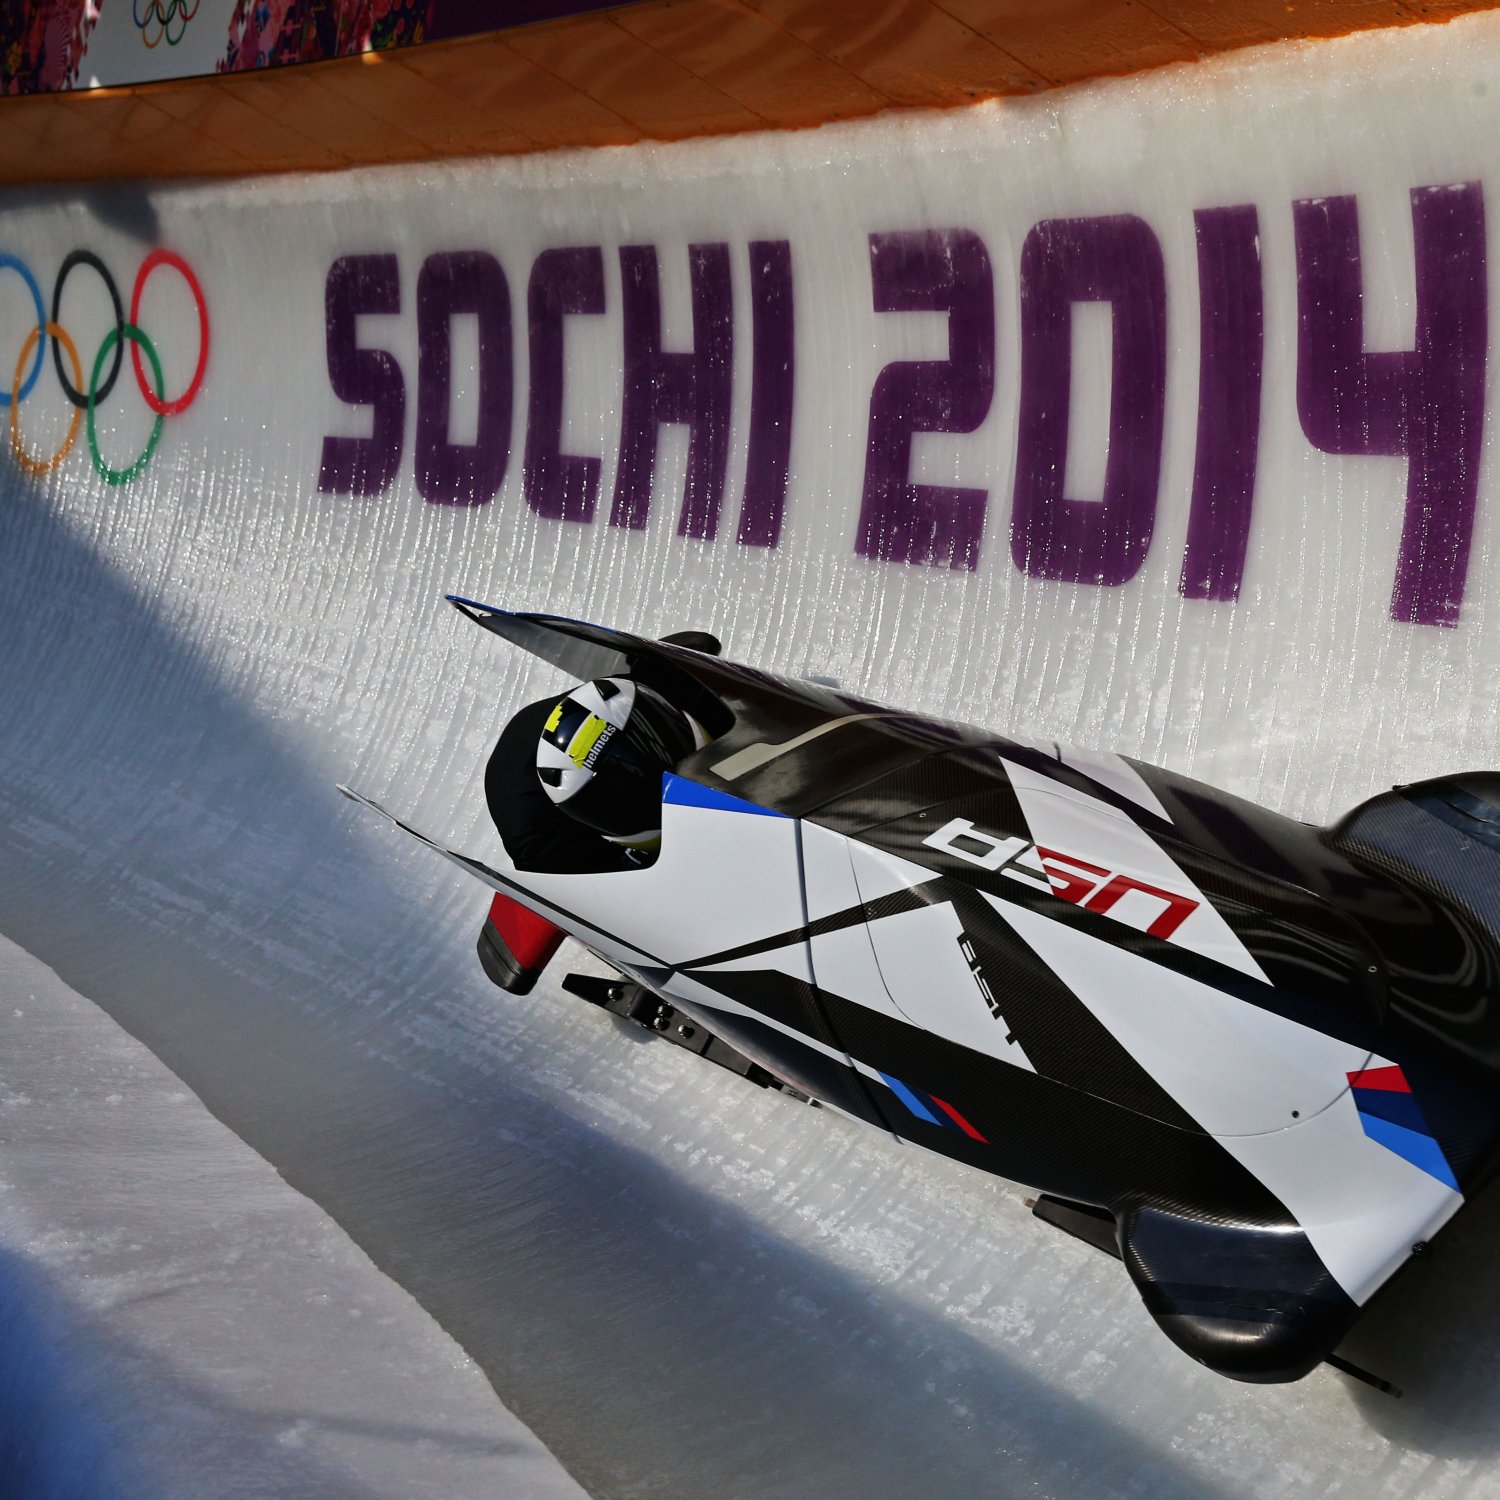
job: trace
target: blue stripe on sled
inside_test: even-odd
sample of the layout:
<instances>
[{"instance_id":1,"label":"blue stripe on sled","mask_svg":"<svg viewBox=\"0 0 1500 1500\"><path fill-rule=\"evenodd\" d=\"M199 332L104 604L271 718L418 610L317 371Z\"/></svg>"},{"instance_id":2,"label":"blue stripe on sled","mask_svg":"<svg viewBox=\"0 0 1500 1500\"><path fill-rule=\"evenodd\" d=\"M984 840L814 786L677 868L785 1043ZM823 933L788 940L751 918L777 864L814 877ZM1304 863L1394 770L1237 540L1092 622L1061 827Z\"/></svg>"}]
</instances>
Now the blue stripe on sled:
<instances>
[{"instance_id":1,"label":"blue stripe on sled","mask_svg":"<svg viewBox=\"0 0 1500 1500\"><path fill-rule=\"evenodd\" d=\"M1413 1094L1361 1088L1356 1086L1354 1090L1355 1103L1362 1116L1372 1116L1419 1134L1429 1134L1427 1124Z\"/></svg>"},{"instance_id":2,"label":"blue stripe on sled","mask_svg":"<svg viewBox=\"0 0 1500 1500\"><path fill-rule=\"evenodd\" d=\"M723 811L780 818L786 815L730 795L668 772L663 780L663 801L670 804L700 807Z\"/></svg>"},{"instance_id":3,"label":"blue stripe on sled","mask_svg":"<svg viewBox=\"0 0 1500 1500\"><path fill-rule=\"evenodd\" d=\"M1367 1136L1456 1191L1460 1188L1435 1139L1361 1112L1361 1122Z\"/></svg>"},{"instance_id":4,"label":"blue stripe on sled","mask_svg":"<svg viewBox=\"0 0 1500 1500\"><path fill-rule=\"evenodd\" d=\"M943 1125L942 1121L938 1120L912 1091L894 1077L881 1073L881 1078L894 1091L911 1113L920 1118L935 1125Z\"/></svg>"}]
</instances>

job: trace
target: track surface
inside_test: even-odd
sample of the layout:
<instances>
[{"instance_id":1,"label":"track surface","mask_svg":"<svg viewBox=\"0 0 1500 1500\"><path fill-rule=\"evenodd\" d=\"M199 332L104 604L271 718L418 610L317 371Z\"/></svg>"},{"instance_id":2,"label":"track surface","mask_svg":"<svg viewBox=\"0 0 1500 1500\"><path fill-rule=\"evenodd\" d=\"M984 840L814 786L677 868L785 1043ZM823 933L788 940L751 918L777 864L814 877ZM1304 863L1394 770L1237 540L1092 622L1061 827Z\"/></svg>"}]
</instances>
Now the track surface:
<instances>
[{"instance_id":1,"label":"track surface","mask_svg":"<svg viewBox=\"0 0 1500 1500\"><path fill-rule=\"evenodd\" d=\"M1336 84L1309 58L1092 89L1025 111L618 158L318 182L8 201L6 230L47 275L85 237L123 270L162 237L200 264L216 324L211 382L138 480L115 489L93 481L83 449L46 481L0 470L0 928L106 1007L422 1301L482 1364L505 1401L598 1497L1005 1496L1498 1495L1500 1296L1492 1272L1500 1209L1479 1202L1390 1290L1348 1350L1407 1389L1395 1404L1323 1371L1294 1388L1240 1388L1200 1371L1160 1339L1118 1268L1033 1222L1016 1191L775 1098L631 1036L550 989L519 1003L489 990L472 956L484 891L360 817L333 790L346 779L482 858L489 844L479 768L508 708L559 684L439 605L444 589L656 631L711 626L739 659L828 676L890 701L1158 759L1307 816L1326 816L1394 779L1500 761L1493 729L1494 523L1481 507L1459 628L1398 625L1388 611L1406 468L1400 459L1314 454L1295 426L1290 200L1331 189L1363 194L1371 294L1407 287L1369 336L1397 348L1412 322L1408 189L1483 177L1494 107L1477 92L1497 38L1478 24L1450 51L1357 39ZM1170 286L1193 276L1191 212L1259 200L1268 244L1267 403L1251 568L1237 606L1177 593L1192 459L1193 373L1172 375L1160 526L1147 569L1127 588L1050 583L1017 573L1003 539L1016 387L1002 380L990 429L919 451L950 484L989 474L998 507L978 570L908 567L853 555L868 391L884 359L944 356L940 322L847 355L843 342L870 310L867 232L973 219L1007 287L1024 231L1047 212L1149 211L1167 246ZM519 499L519 456L492 506L427 505L413 492L412 459L382 498L317 493L320 437L359 424L329 392L318 314L331 258L394 247L412 279L423 255L479 240L503 249L517 303L539 244L746 241L787 228L810 277L798 306L800 379L789 530L778 551L682 538L674 528L685 446L664 438L657 507L642 533L538 519ZM1190 301L1173 301L1172 372L1198 349ZM1360 156L1335 149L1356 94L1374 116ZM613 460L604 400L568 432ZM1438 75L1455 120L1417 146ZM1275 130L1284 149L1245 161L1243 147ZM1000 292L1002 341L1015 338L1014 292ZM411 329L388 339L416 370ZM968 202L981 172L995 201Z\"/></svg>"},{"instance_id":2,"label":"track surface","mask_svg":"<svg viewBox=\"0 0 1500 1500\"><path fill-rule=\"evenodd\" d=\"M379 1274L330 1220L205 1110L159 1060L34 959L0 938L0 1460L0 1489L27 1500L405 1500L584 1499L583 1491L497 1401L482 1374L407 1295Z\"/></svg>"}]
</instances>

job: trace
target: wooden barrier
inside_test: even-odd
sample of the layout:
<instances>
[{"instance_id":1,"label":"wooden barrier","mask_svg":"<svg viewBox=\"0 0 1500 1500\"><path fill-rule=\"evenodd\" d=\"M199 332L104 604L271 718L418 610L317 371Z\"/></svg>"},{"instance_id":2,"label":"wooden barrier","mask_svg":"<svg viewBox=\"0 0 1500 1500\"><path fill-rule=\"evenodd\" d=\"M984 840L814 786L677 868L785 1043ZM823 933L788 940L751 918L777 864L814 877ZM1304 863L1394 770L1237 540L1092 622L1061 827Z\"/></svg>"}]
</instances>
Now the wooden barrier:
<instances>
[{"instance_id":1,"label":"wooden barrier","mask_svg":"<svg viewBox=\"0 0 1500 1500\"><path fill-rule=\"evenodd\" d=\"M1449 19L1500 0L1086 0L673 0L651 2L518 29L304 65L138 86L0 99L0 183L250 174L638 142L822 124L897 108L946 107L1197 59L1234 48L1283 39L1330 37L1361 29Z\"/></svg>"}]
</instances>

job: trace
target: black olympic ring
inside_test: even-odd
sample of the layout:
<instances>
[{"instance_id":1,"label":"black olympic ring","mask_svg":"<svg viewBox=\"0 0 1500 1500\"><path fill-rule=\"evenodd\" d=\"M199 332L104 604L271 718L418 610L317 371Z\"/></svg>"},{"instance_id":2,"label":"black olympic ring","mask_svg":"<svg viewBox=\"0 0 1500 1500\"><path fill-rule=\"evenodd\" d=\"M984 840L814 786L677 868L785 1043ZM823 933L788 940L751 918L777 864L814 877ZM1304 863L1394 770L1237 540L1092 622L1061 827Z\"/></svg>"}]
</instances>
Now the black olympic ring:
<instances>
[{"instance_id":1,"label":"black olympic ring","mask_svg":"<svg viewBox=\"0 0 1500 1500\"><path fill-rule=\"evenodd\" d=\"M197 276L190 264L174 251L159 247L144 258L135 279L127 323L119 288L102 260L90 250L76 249L64 259L54 284L50 320L46 317L41 290L28 266L13 254L0 252L0 269L17 272L30 295L37 319L24 340L8 396L0 379L0 410L8 410L11 450L24 472L36 477L50 473L60 465L75 442L82 414L86 411L89 446L95 469L111 486L126 483L142 471L154 454L165 418L179 414L194 402L203 382L209 354L210 333L207 303ZM192 376L182 393L169 401L165 392L162 369L155 347L139 326L140 306L148 278L160 267L172 268L184 279L198 312L199 350ZM119 375L125 342L131 342L133 368L142 397L156 418L146 448L131 465L111 468L99 450L95 418L98 403L111 392ZM95 357L87 391L79 390L84 367L60 317L64 285L77 265L86 265L99 275L109 294L115 314L114 327L106 334ZM75 411L64 442L47 458L36 458L26 449L19 422L20 407L35 385L44 361L42 345L51 337L55 367L61 387ZM154 392L140 360L142 350L150 364L155 388ZM61 357L65 351L74 369L70 381ZM107 379L100 380L111 354L114 358Z\"/></svg>"},{"instance_id":2,"label":"black olympic ring","mask_svg":"<svg viewBox=\"0 0 1500 1500\"><path fill-rule=\"evenodd\" d=\"M74 267L81 264L94 269L104 282L114 307L116 340L113 363L108 377L95 393L95 401L103 401L111 393L122 364L125 340L122 335L125 324L124 310L116 283L101 259L88 249L78 249L70 253L63 262L55 282L51 311L51 323L61 324L61 301L65 282ZM89 404L89 393L77 389L70 383L64 370L62 350L58 341L53 339L53 355L57 376L65 395L75 407L86 409Z\"/></svg>"},{"instance_id":3,"label":"black olympic ring","mask_svg":"<svg viewBox=\"0 0 1500 1500\"><path fill-rule=\"evenodd\" d=\"M165 38L169 46L175 47L181 40L188 24L195 16L202 0L192 0L191 9L186 0L170 0L164 5L161 0L150 0L144 18L140 12L140 0L133 0L132 11L134 23L141 32L144 43L149 48L154 48ZM149 27L154 21L160 28L153 40L147 33ZM173 36L170 31L171 22L181 21L177 34Z\"/></svg>"}]
</instances>

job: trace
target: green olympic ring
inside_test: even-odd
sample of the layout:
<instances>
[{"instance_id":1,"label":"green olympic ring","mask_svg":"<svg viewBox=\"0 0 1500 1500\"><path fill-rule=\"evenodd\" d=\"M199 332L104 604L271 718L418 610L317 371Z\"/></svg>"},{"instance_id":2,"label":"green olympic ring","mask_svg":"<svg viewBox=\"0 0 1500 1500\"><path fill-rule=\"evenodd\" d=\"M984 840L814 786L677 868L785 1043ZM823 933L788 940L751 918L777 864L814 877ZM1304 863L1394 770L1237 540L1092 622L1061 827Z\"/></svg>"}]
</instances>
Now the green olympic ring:
<instances>
[{"instance_id":1,"label":"green olympic ring","mask_svg":"<svg viewBox=\"0 0 1500 1500\"><path fill-rule=\"evenodd\" d=\"M0 379L0 413L10 413L10 448L24 472L34 475L52 472L68 453L84 409L88 411L89 444L95 468L108 483L119 485L138 475L154 454L160 436L162 419L179 414L195 401L203 382L208 358L210 335L208 312L202 288L191 266L177 253L160 247L147 255L138 272L130 302L130 322L125 322L120 292L105 264L91 252L75 249L63 262L52 291L52 318L47 318L40 288L26 263L10 253L0 253L0 273L13 269L22 279L34 305L36 321L27 338L8 396ZM156 269L165 266L177 270L186 282L198 311L199 355L189 383L181 395L168 402L163 395L164 376L159 357L140 327L139 318L145 286ZM157 421L144 454L128 468L114 471L104 463L97 441L96 410L114 387L126 342L133 343L131 358L138 389ZM59 323L64 286L77 265L88 266L100 276L113 306L115 326L109 331L94 363L92 380L85 389L73 342ZM37 384L48 337L54 339L54 358L63 393L74 408L74 424L61 448L45 463L34 458L24 446L16 410ZM155 373L156 389L152 391L140 356L145 348ZM59 348L67 352L75 368L71 384L64 370ZM113 365L101 382L102 367L113 353ZM25 362L35 349L28 375Z\"/></svg>"},{"instance_id":2,"label":"green olympic ring","mask_svg":"<svg viewBox=\"0 0 1500 1500\"><path fill-rule=\"evenodd\" d=\"M154 346L142 330L133 323L126 323L110 330L102 343L94 364L90 379L87 410L87 432L92 459L97 470L107 483L117 486L129 482L148 464L155 451L164 423L164 416L158 411L150 437L142 454L127 469L112 469L105 463L98 446L95 424L96 400L101 375L107 356L122 338L132 341L145 350L154 374L158 401L164 400L164 374Z\"/></svg>"},{"instance_id":3,"label":"green olympic ring","mask_svg":"<svg viewBox=\"0 0 1500 1500\"><path fill-rule=\"evenodd\" d=\"M196 14L201 0L192 0L191 6L184 0L149 0L144 17L141 13L140 0L133 0L132 12L134 22L142 34L142 38L147 48L155 48L165 38L169 46L175 47L182 40L187 24ZM153 38L147 30L154 22L160 28ZM170 28L173 21L181 22L174 36Z\"/></svg>"}]
</instances>

